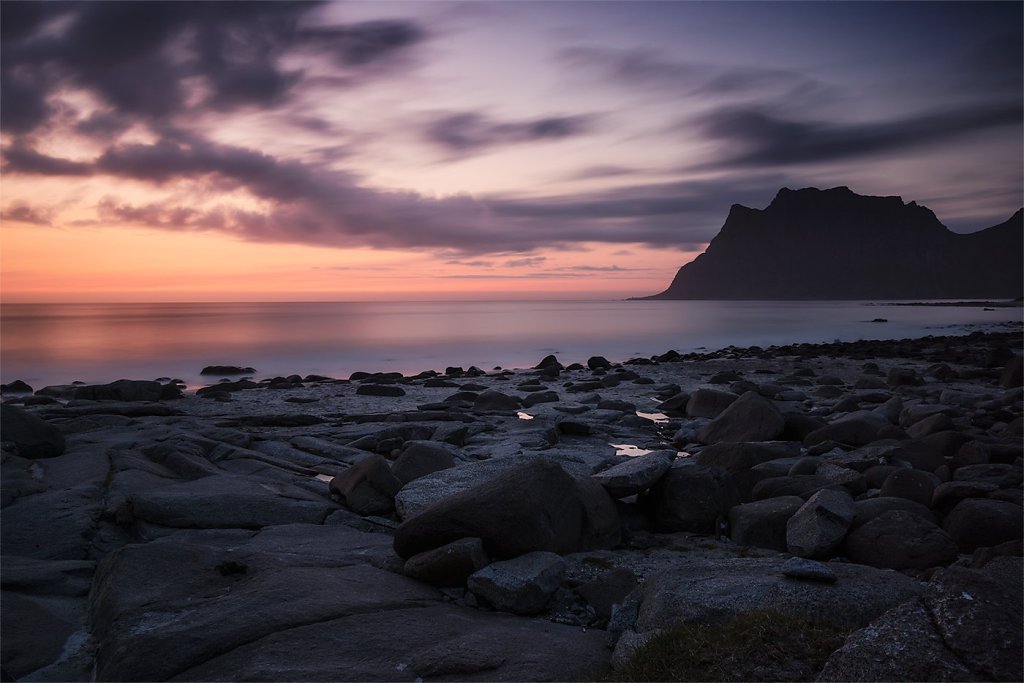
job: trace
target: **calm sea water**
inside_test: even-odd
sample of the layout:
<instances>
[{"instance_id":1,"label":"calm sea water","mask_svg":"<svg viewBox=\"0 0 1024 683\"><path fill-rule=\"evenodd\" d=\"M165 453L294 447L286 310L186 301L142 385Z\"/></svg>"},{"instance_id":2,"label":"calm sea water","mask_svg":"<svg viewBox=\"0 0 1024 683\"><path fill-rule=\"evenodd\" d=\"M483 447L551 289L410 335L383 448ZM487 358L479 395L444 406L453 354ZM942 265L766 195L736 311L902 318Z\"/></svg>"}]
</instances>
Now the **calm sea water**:
<instances>
[{"instance_id":1,"label":"calm sea water","mask_svg":"<svg viewBox=\"0 0 1024 683\"><path fill-rule=\"evenodd\" d=\"M613 361L662 353L671 348L681 352L725 347L843 340L899 338L964 332L966 325L994 326L1005 321L1021 322L1021 308L983 310L979 307L916 307L867 305L863 302L582 301L570 302L307 303L7 304L0 307L0 377L5 384L19 378L35 387L72 381L103 382L121 379L183 378L191 387L206 383L197 373L208 364L254 366L258 377L312 373L344 378L356 370L412 373L449 366L530 367L551 352L567 363L602 354ZM875 318L889 319L885 324L868 322Z\"/></svg>"}]
</instances>

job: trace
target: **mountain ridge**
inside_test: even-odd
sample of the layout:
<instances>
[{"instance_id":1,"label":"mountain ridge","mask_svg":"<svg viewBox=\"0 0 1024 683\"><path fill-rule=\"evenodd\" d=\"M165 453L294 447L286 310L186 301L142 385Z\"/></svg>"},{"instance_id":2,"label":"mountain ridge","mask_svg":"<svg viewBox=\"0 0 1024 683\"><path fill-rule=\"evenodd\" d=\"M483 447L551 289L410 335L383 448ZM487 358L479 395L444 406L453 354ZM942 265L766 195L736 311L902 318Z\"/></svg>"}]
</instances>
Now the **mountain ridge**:
<instances>
[{"instance_id":1,"label":"mountain ridge","mask_svg":"<svg viewBox=\"0 0 1024 683\"><path fill-rule=\"evenodd\" d=\"M900 196L861 196L843 185L825 190L782 188L764 210L733 204L722 228L702 254L679 269L667 290L640 300L676 299L819 300L884 299L1015 298L1024 290L1024 214L1021 209L1003 223L968 234L954 233L941 223L930 209L913 201L905 204Z\"/></svg>"}]
</instances>

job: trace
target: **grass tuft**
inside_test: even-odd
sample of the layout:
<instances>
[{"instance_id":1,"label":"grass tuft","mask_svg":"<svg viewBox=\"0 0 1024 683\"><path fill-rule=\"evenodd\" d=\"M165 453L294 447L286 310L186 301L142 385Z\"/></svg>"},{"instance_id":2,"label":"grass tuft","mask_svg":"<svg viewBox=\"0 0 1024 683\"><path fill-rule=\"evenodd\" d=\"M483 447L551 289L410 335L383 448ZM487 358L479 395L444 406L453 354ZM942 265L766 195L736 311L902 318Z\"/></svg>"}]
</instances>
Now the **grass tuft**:
<instances>
[{"instance_id":1,"label":"grass tuft","mask_svg":"<svg viewBox=\"0 0 1024 683\"><path fill-rule=\"evenodd\" d=\"M752 611L722 622L689 625L660 634L639 649L623 669L610 673L605 681L814 681L831 653L841 646L852 629L804 616L765 609Z\"/></svg>"}]
</instances>

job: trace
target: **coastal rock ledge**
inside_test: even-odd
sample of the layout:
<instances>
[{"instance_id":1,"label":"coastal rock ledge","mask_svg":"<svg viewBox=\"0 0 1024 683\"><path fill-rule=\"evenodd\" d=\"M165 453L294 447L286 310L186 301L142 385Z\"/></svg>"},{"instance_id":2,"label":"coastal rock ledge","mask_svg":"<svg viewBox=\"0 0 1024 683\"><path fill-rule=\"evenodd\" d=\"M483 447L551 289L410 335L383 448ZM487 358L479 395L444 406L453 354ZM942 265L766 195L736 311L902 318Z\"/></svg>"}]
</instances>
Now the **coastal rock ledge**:
<instances>
[{"instance_id":1,"label":"coastal rock ledge","mask_svg":"<svg viewBox=\"0 0 1024 683\"><path fill-rule=\"evenodd\" d=\"M195 392L149 380L5 390L0 411L0 580L0 667L3 680L387 680L614 680L650 663L665 642L692 646L698 638L751 638L734 625L770 614L793 623L798 641L835 633L820 654L754 647L744 669L790 680L1022 680L1024 413L1019 325L1000 332L914 339L662 354L618 363L595 355L585 363L551 357L523 370L356 373L349 379L301 376L219 383Z\"/></svg>"}]
</instances>

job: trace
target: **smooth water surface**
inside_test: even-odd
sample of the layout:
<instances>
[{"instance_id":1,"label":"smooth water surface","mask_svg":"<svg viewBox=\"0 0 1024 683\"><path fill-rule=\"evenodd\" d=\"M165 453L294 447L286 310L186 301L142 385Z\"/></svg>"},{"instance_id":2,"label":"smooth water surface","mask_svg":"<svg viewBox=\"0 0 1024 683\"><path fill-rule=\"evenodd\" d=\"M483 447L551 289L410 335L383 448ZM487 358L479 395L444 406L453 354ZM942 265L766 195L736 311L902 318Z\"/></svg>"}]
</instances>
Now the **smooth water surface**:
<instances>
[{"instance_id":1,"label":"smooth water surface","mask_svg":"<svg viewBox=\"0 0 1024 683\"><path fill-rule=\"evenodd\" d=\"M357 370L414 373L429 369L443 371L446 366L529 367L551 352L566 364L600 354L614 361L663 353L671 348L681 352L725 347L843 340L899 338L964 332L965 326L1021 320L1021 308L913 307L851 302L620 301L544 302L285 303L7 304L0 307L0 377L5 384L19 378L36 387L73 381L104 382L120 379L183 378L191 387L208 383L198 372L208 364L254 366L258 377L313 373L342 378ZM871 323L873 318L887 318L888 323Z\"/></svg>"}]
</instances>

